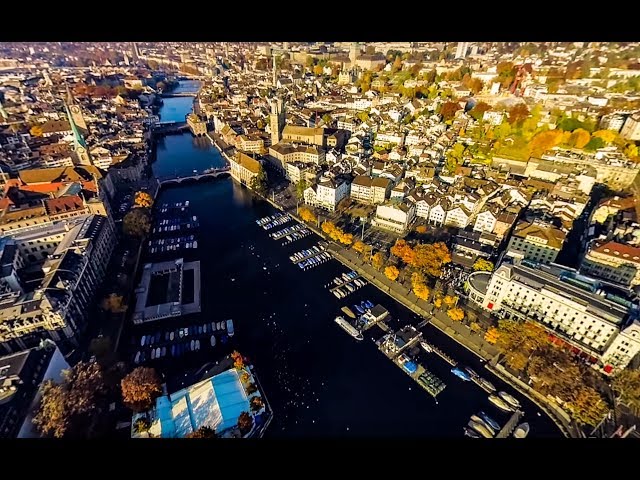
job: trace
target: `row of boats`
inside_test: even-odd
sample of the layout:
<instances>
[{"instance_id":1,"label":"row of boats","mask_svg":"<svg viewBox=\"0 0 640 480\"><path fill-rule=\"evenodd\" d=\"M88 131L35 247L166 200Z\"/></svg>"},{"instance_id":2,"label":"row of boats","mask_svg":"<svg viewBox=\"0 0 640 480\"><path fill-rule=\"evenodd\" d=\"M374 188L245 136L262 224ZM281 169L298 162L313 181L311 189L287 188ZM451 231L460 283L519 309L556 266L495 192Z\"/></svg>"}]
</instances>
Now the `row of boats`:
<instances>
[{"instance_id":1,"label":"row of boats","mask_svg":"<svg viewBox=\"0 0 640 480\"><path fill-rule=\"evenodd\" d=\"M288 235L292 234L305 228L302 224L297 224L269 234L270 238L275 239L273 240L278 240Z\"/></svg>"},{"instance_id":2,"label":"row of boats","mask_svg":"<svg viewBox=\"0 0 640 480\"><path fill-rule=\"evenodd\" d=\"M156 332L152 334L143 335L140 340L140 347L151 346L155 346L162 342L166 343L192 336L206 334L218 331L222 331L226 330L230 336L234 336L234 329L233 320L230 319L225 321L210 322L200 325L193 325L163 332Z\"/></svg>"},{"instance_id":3,"label":"row of boats","mask_svg":"<svg viewBox=\"0 0 640 480\"><path fill-rule=\"evenodd\" d=\"M282 212L278 212L273 215L264 217L257 220L256 219L256 223L258 226L262 226L270 222L272 222L286 215L286 214Z\"/></svg>"},{"instance_id":4,"label":"row of boats","mask_svg":"<svg viewBox=\"0 0 640 480\"><path fill-rule=\"evenodd\" d=\"M325 250L325 246L321 242L316 246L295 253L289 257L292 263L298 263L309 258L318 254Z\"/></svg>"},{"instance_id":5,"label":"row of boats","mask_svg":"<svg viewBox=\"0 0 640 480\"><path fill-rule=\"evenodd\" d=\"M358 312L361 316L374 307L374 303L369 300L364 300L358 304L353 305L354 310ZM343 312L354 319L358 316L347 306L341 308Z\"/></svg>"},{"instance_id":6,"label":"row of boats","mask_svg":"<svg viewBox=\"0 0 640 480\"><path fill-rule=\"evenodd\" d=\"M156 223L156 225L152 228L151 233L156 234L174 232L174 233L192 230L199 227L199 221L197 220L197 216L194 215L187 218L179 218L163 219Z\"/></svg>"},{"instance_id":7,"label":"row of boats","mask_svg":"<svg viewBox=\"0 0 640 480\"><path fill-rule=\"evenodd\" d=\"M327 252L323 252L315 256L302 261L302 262L298 263L299 268L306 271L307 270L318 266L332 259L331 255Z\"/></svg>"},{"instance_id":8,"label":"row of boats","mask_svg":"<svg viewBox=\"0 0 640 480\"><path fill-rule=\"evenodd\" d=\"M194 234L177 237L165 238L157 239L149 241L148 251L151 253L162 253L176 251L182 249L195 249L199 246Z\"/></svg>"},{"instance_id":9,"label":"row of boats","mask_svg":"<svg viewBox=\"0 0 640 480\"><path fill-rule=\"evenodd\" d=\"M160 218L169 215L175 216L176 215L184 215L188 214L189 202L188 200L184 202L166 203L161 205L156 209L155 216L156 218Z\"/></svg>"},{"instance_id":10,"label":"row of boats","mask_svg":"<svg viewBox=\"0 0 640 480\"><path fill-rule=\"evenodd\" d=\"M356 278L351 281L343 284L341 287L335 288L332 292L336 297L340 299L344 298L354 292L360 288L364 287L367 283L363 280L359 278Z\"/></svg>"},{"instance_id":11,"label":"row of boats","mask_svg":"<svg viewBox=\"0 0 640 480\"><path fill-rule=\"evenodd\" d=\"M464 432L466 436L473 438L494 438L495 436L501 429L500 425L488 415L485 412L481 411L476 415L472 415L466 427L464 427Z\"/></svg>"},{"instance_id":12,"label":"row of boats","mask_svg":"<svg viewBox=\"0 0 640 480\"><path fill-rule=\"evenodd\" d=\"M171 357L179 357L188 352L195 352L199 351L202 345L200 339L192 339L189 341L184 341L165 346L152 348L149 352L142 350L137 352L134 358L134 363L138 364L143 363L148 360L161 359L168 356ZM215 335L212 334L209 340L209 342L212 347L216 345L216 340Z\"/></svg>"},{"instance_id":13,"label":"row of boats","mask_svg":"<svg viewBox=\"0 0 640 480\"><path fill-rule=\"evenodd\" d=\"M291 217L288 215L284 215L270 222L269 222L262 225L260 226L265 230L269 230L278 226L282 225L291 221Z\"/></svg>"},{"instance_id":14,"label":"row of boats","mask_svg":"<svg viewBox=\"0 0 640 480\"><path fill-rule=\"evenodd\" d=\"M304 228L292 234L285 237L285 240L282 244L283 246L311 235L312 232L308 228Z\"/></svg>"},{"instance_id":15,"label":"row of boats","mask_svg":"<svg viewBox=\"0 0 640 480\"><path fill-rule=\"evenodd\" d=\"M479 376L474 370L469 367L464 367L464 369L454 366L451 370L452 373L464 381L472 381L482 387L486 391L491 392L495 392L496 390L495 386L487 380Z\"/></svg>"}]
</instances>

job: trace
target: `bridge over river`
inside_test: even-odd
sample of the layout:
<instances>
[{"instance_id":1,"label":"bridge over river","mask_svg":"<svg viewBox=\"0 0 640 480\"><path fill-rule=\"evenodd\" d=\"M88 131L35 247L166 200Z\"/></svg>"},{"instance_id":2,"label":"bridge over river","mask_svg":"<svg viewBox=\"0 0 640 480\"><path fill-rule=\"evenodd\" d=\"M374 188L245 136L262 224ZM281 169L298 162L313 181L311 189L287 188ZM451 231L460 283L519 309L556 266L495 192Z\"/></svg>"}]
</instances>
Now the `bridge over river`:
<instances>
[{"instance_id":1,"label":"bridge over river","mask_svg":"<svg viewBox=\"0 0 640 480\"><path fill-rule=\"evenodd\" d=\"M202 172L193 172L192 174L182 175L173 175L158 177L157 178L159 185L175 184L179 184L185 181L198 181L202 179L215 178L230 173L230 166L223 166L225 167L214 168L206 170Z\"/></svg>"}]
</instances>

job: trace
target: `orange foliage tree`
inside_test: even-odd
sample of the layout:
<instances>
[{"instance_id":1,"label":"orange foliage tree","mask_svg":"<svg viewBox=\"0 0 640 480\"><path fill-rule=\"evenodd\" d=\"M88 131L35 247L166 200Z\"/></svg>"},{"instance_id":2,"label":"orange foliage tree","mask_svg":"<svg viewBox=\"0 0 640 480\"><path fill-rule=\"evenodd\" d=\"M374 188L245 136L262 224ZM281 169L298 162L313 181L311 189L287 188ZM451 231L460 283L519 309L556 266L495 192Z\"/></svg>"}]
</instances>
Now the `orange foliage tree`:
<instances>
[{"instance_id":1,"label":"orange foliage tree","mask_svg":"<svg viewBox=\"0 0 640 480\"><path fill-rule=\"evenodd\" d=\"M392 281L394 281L398 278L399 274L399 272L398 268L392 265L391 266L387 266L384 271L385 276Z\"/></svg>"},{"instance_id":2,"label":"orange foliage tree","mask_svg":"<svg viewBox=\"0 0 640 480\"><path fill-rule=\"evenodd\" d=\"M414 272L411 277L412 289L414 293L419 299L426 300L429 298L430 291L425 282L424 276L418 272Z\"/></svg>"},{"instance_id":3,"label":"orange foliage tree","mask_svg":"<svg viewBox=\"0 0 640 480\"><path fill-rule=\"evenodd\" d=\"M138 367L121 380L121 386L123 402L133 410L138 411L142 411L150 408L156 398L163 393L159 376L153 368L142 367Z\"/></svg>"},{"instance_id":4,"label":"orange foliage tree","mask_svg":"<svg viewBox=\"0 0 640 480\"><path fill-rule=\"evenodd\" d=\"M372 257L372 265L376 270L380 270L380 269L384 264L385 259L384 258L383 254L380 252L376 252Z\"/></svg>"},{"instance_id":5,"label":"orange foliage tree","mask_svg":"<svg viewBox=\"0 0 640 480\"><path fill-rule=\"evenodd\" d=\"M453 307L455 308L452 308L447 311L447 315L451 320L456 321L460 321L464 319L464 312L461 308L457 307Z\"/></svg>"},{"instance_id":6,"label":"orange foliage tree","mask_svg":"<svg viewBox=\"0 0 640 480\"><path fill-rule=\"evenodd\" d=\"M533 137L529 144L531 152L534 156L539 156L562 142L563 138L563 132L557 129L555 130L550 130L539 133Z\"/></svg>"},{"instance_id":7,"label":"orange foliage tree","mask_svg":"<svg viewBox=\"0 0 640 480\"><path fill-rule=\"evenodd\" d=\"M317 222L317 217L309 208L303 207L299 209L299 215L302 220L310 223L314 223Z\"/></svg>"}]
</instances>

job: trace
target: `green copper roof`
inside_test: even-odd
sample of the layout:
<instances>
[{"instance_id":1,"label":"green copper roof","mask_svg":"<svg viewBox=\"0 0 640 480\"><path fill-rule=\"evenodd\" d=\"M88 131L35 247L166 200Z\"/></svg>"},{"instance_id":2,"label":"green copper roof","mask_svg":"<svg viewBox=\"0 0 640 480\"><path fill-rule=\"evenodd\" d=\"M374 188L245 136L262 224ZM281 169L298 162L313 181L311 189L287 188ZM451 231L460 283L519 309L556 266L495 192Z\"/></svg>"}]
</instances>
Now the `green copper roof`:
<instances>
[{"instance_id":1,"label":"green copper roof","mask_svg":"<svg viewBox=\"0 0 640 480\"><path fill-rule=\"evenodd\" d=\"M68 106L66 103L65 107L68 119L74 136L74 143L76 147L81 146L87 149L86 143L83 137L74 121Z\"/></svg>"}]
</instances>

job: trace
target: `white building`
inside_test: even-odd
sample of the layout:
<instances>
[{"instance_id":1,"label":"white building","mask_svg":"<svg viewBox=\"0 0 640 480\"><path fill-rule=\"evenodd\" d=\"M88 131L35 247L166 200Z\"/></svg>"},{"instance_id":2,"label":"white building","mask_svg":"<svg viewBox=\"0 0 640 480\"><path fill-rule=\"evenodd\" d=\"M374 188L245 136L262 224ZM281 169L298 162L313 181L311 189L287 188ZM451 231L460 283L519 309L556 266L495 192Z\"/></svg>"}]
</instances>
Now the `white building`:
<instances>
[{"instance_id":1,"label":"white building","mask_svg":"<svg viewBox=\"0 0 640 480\"><path fill-rule=\"evenodd\" d=\"M464 228L468 225L470 218L471 214L469 210L463 205L457 205L457 206L449 210L446 215L445 220L446 225L452 226L460 228Z\"/></svg>"},{"instance_id":2,"label":"white building","mask_svg":"<svg viewBox=\"0 0 640 480\"><path fill-rule=\"evenodd\" d=\"M435 205L430 208L429 215L429 223L437 225L443 225L446 217L448 205L446 200L442 200Z\"/></svg>"},{"instance_id":3,"label":"white building","mask_svg":"<svg viewBox=\"0 0 640 480\"><path fill-rule=\"evenodd\" d=\"M335 211L336 207L341 200L349 195L350 187L349 183L345 180L341 178L332 179L324 176L314 187L307 188L304 193L305 203L325 209L332 212Z\"/></svg>"},{"instance_id":4,"label":"white building","mask_svg":"<svg viewBox=\"0 0 640 480\"><path fill-rule=\"evenodd\" d=\"M474 225L474 231L484 232L492 234L497 222L497 213L494 214L491 208L486 207L476 217Z\"/></svg>"},{"instance_id":5,"label":"white building","mask_svg":"<svg viewBox=\"0 0 640 480\"><path fill-rule=\"evenodd\" d=\"M490 110L484 112L483 117L483 121L495 126L499 125L503 122L504 116L504 112L498 111Z\"/></svg>"},{"instance_id":6,"label":"white building","mask_svg":"<svg viewBox=\"0 0 640 480\"><path fill-rule=\"evenodd\" d=\"M415 218L415 206L410 203L390 203L377 206L376 215L372 222L372 225L401 234L405 233Z\"/></svg>"},{"instance_id":7,"label":"white building","mask_svg":"<svg viewBox=\"0 0 640 480\"><path fill-rule=\"evenodd\" d=\"M581 272L616 283L623 285L627 287L632 287L640 284L640 248L612 241L601 244L592 244L589 248L585 256L581 265Z\"/></svg>"},{"instance_id":8,"label":"white building","mask_svg":"<svg viewBox=\"0 0 640 480\"><path fill-rule=\"evenodd\" d=\"M626 139L635 141L640 140L640 114L635 114L627 118L620 132L621 137Z\"/></svg>"},{"instance_id":9,"label":"white building","mask_svg":"<svg viewBox=\"0 0 640 480\"><path fill-rule=\"evenodd\" d=\"M564 232L550 225L520 221L516 226L507 248L507 255L523 258L537 262L546 263L550 263L554 262L564 243L566 236Z\"/></svg>"},{"instance_id":10,"label":"white building","mask_svg":"<svg viewBox=\"0 0 640 480\"><path fill-rule=\"evenodd\" d=\"M575 273L558 267L540 264L529 266L517 261L502 264L493 274L478 272L471 275L468 280L469 298L488 310L504 318L520 321L529 321L538 323L545 327L558 342L564 344L574 352L594 364L600 362L599 366L608 374L615 368L623 368L633 355L640 350L637 325L626 335L629 346L614 341L629 319L629 308L618 302L606 297L597 281L586 277L575 278ZM615 358L615 365L603 362ZM621 352L619 346L622 346L630 352ZM629 356L621 357L620 352Z\"/></svg>"}]
</instances>

